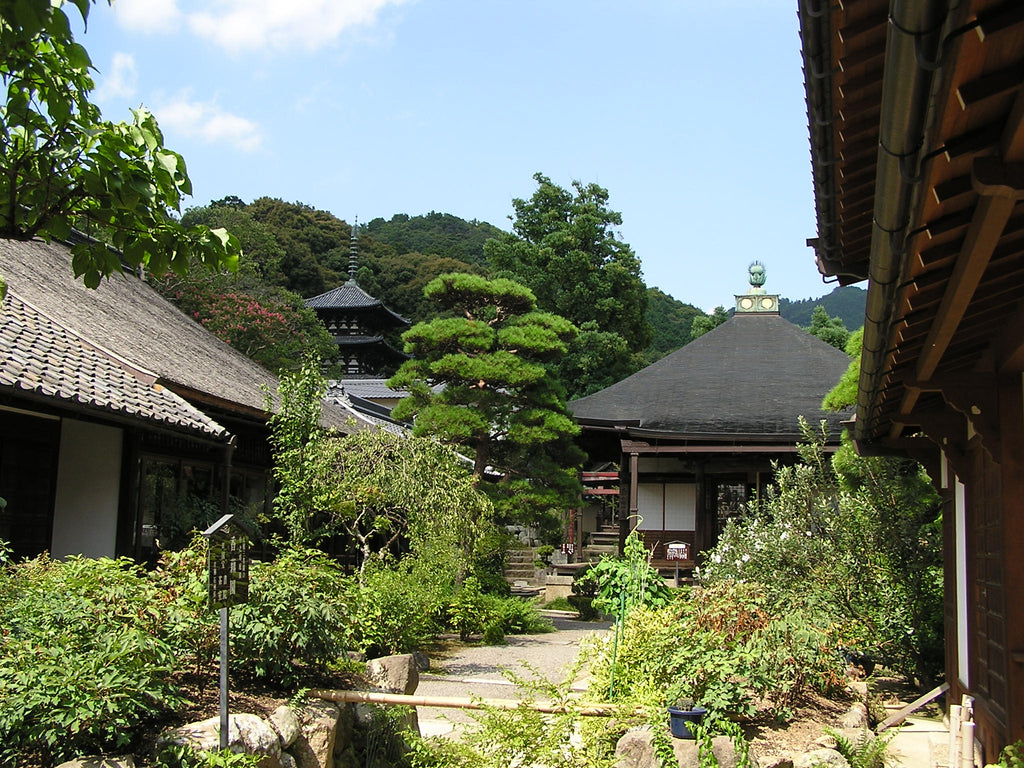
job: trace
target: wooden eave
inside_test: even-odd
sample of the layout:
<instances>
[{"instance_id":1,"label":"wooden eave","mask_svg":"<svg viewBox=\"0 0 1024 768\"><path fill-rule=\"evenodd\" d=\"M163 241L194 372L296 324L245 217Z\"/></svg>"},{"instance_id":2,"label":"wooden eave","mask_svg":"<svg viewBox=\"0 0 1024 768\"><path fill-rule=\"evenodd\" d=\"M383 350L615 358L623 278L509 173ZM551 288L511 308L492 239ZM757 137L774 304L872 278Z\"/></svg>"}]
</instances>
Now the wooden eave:
<instances>
[{"instance_id":1,"label":"wooden eave","mask_svg":"<svg viewBox=\"0 0 1024 768\"><path fill-rule=\"evenodd\" d=\"M963 420L978 430L993 428L977 411L985 409L983 392L965 398L945 386L956 377L1024 371L1024 128L1024 13L1018 0L962 0L942 22L940 55L932 74L929 104L923 114L923 145L906 161L905 198L881 200L881 209L895 211L902 202L909 210L905 229L893 236L896 269L883 314L866 318L865 338L878 350L880 365L867 376L871 386L858 410L856 437L865 442L897 441L915 432L956 434L956 426L939 422L940 404L966 409ZM887 72L880 65L894 36L886 0L857 0L839 5L809 0L800 7L818 224L817 259L822 274L844 284L865 279L877 265L870 262L880 236L875 193L877 149L889 115L881 108L886 79L916 77L918 62ZM881 116L874 123L857 115ZM880 38L877 24L890 29Z\"/></svg>"}]
</instances>

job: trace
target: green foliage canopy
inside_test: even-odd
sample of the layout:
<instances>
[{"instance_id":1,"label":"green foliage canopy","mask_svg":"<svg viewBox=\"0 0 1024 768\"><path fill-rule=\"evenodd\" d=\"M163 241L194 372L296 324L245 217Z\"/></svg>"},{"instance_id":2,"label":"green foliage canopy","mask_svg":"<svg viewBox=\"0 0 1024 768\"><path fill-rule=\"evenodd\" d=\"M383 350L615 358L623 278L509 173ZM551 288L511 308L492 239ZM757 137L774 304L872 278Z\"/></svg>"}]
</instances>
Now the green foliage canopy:
<instances>
[{"instance_id":1,"label":"green foliage canopy","mask_svg":"<svg viewBox=\"0 0 1024 768\"><path fill-rule=\"evenodd\" d=\"M716 307L711 315L699 314L693 320L691 330L691 338L695 339L714 329L728 320L730 316L722 305Z\"/></svg>"},{"instance_id":2,"label":"green foliage canopy","mask_svg":"<svg viewBox=\"0 0 1024 768\"><path fill-rule=\"evenodd\" d=\"M813 311L810 325L807 329L808 333L839 349L845 349L851 333L845 327L842 320L838 317L829 317L828 312L820 305L816 305Z\"/></svg>"},{"instance_id":3,"label":"green foliage canopy","mask_svg":"<svg viewBox=\"0 0 1024 768\"><path fill-rule=\"evenodd\" d=\"M96 239L73 245L73 270L88 287L96 287L102 277L121 270L121 258L133 266L146 265L159 275L168 270L183 273L193 260L214 268L235 268L239 251L238 241L224 230L203 226L185 227L171 215L179 211L182 197L192 192L183 157L163 146L163 136L152 114L142 108L133 111L131 122L107 122L89 98L94 87L88 53L74 38L65 4L42 0L17 0L0 4L0 75L7 90L0 114L0 237L17 240L69 238L75 228ZM86 23L92 0L74 0L73 5Z\"/></svg>"},{"instance_id":4,"label":"green foliage canopy","mask_svg":"<svg viewBox=\"0 0 1024 768\"><path fill-rule=\"evenodd\" d=\"M564 316L582 329L586 323L596 323L579 334L579 343L584 345L591 334L617 334L625 344L614 344L606 348L620 350L621 360L613 365L632 374L642 363L642 353L651 341L652 334L646 318L647 290L642 278L640 261L630 247L616 237L613 227L622 225L621 214L607 209L608 191L596 185L574 181L570 191L552 183L548 177L538 173L533 176L539 187L529 200L514 199L513 233L488 241L484 248L489 262L498 275L510 277L529 287L537 298L538 308ZM589 368L597 371L600 367L577 364L572 377L563 372L563 379L572 398L601 388L585 377Z\"/></svg>"},{"instance_id":5,"label":"green foliage canopy","mask_svg":"<svg viewBox=\"0 0 1024 768\"><path fill-rule=\"evenodd\" d=\"M415 419L414 435L433 435L446 442L469 449L478 482L491 466L506 477L496 488L486 483L504 513L516 508L527 515L571 506L579 487L572 469L583 458L572 441L579 429L565 408L564 394L547 366L566 351L577 329L562 317L535 310L535 298L528 288L506 279L488 280L477 275L451 274L439 276L425 290L449 314L411 328L403 336L405 351L413 356L388 383L391 388L406 388L411 395L399 403L392 414L398 419Z\"/></svg>"}]
</instances>

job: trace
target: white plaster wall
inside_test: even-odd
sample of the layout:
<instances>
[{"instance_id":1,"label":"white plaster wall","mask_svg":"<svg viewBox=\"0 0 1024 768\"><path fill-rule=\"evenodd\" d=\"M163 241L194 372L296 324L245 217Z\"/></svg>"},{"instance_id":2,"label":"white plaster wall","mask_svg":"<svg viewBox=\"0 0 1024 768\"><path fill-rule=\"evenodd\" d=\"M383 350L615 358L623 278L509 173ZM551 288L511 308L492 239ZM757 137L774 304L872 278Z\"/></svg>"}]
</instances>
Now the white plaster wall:
<instances>
[{"instance_id":1,"label":"white plaster wall","mask_svg":"<svg viewBox=\"0 0 1024 768\"><path fill-rule=\"evenodd\" d=\"M51 555L56 558L78 553L90 557L114 556L115 552L122 454L122 429L65 419L62 424Z\"/></svg>"},{"instance_id":2,"label":"white plaster wall","mask_svg":"<svg viewBox=\"0 0 1024 768\"><path fill-rule=\"evenodd\" d=\"M644 518L638 527L642 530L695 530L696 484L666 483L639 483L638 488L637 504L639 514Z\"/></svg>"}]
</instances>

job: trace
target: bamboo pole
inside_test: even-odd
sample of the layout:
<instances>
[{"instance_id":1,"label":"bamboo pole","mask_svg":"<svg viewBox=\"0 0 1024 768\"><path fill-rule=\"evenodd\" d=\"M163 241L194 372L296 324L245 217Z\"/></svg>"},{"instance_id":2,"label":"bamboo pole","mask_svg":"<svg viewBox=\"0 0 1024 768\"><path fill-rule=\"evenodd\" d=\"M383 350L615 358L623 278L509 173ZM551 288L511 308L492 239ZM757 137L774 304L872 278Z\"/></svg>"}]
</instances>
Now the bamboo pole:
<instances>
[{"instance_id":1,"label":"bamboo pole","mask_svg":"<svg viewBox=\"0 0 1024 768\"><path fill-rule=\"evenodd\" d=\"M974 739L975 723L972 721L966 720L961 723L961 768L974 768Z\"/></svg>"},{"instance_id":2,"label":"bamboo pole","mask_svg":"<svg viewBox=\"0 0 1024 768\"><path fill-rule=\"evenodd\" d=\"M950 708L949 723L949 747L948 764L949 768L959 768L961 759L960 740L960 726L962 713L962 709L961 705L952 705Z\"/></svg>"},{"instance_id":3,"label":"bamboo pole","mask_svg":"<svg viewBox=\"0 0 1024 768\"><path fill-rule=\"evenodd\" d=\"M515 710L523 708L544 713L566 713L571 708L567 705L548 702L532 702L514 699L421 696L350 690L330 690L319 689L309 691L308 695L314 697L336 702L398 705L417 707L453 708L477 710L488 708L507 710ZM609 717L618 713L618 707L612 704L588 704L577 707L573 706L571 710L583 716Z\"/></svg>"}]
</instances>

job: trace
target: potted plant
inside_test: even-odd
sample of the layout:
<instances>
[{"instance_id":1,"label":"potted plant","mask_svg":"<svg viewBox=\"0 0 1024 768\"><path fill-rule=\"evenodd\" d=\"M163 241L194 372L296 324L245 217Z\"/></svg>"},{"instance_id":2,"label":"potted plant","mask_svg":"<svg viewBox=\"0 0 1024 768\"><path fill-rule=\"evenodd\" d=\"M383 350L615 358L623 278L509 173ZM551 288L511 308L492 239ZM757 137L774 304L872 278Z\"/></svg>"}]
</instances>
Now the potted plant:
<instances>
[{"instance_id":1,"label":"potted plant","mask_svg":"<svg viewBox=\"0 0 1024 768\"><path fill-rule=\"evenodd\" d=\"M670 729L673 737L683 739L695 739L696 735L691 725L701 723L707 711L704 707L697 705L692 698L682 697L674 697L674 704L668 705L669 723Z\"/></svg>"}]
</instances>

